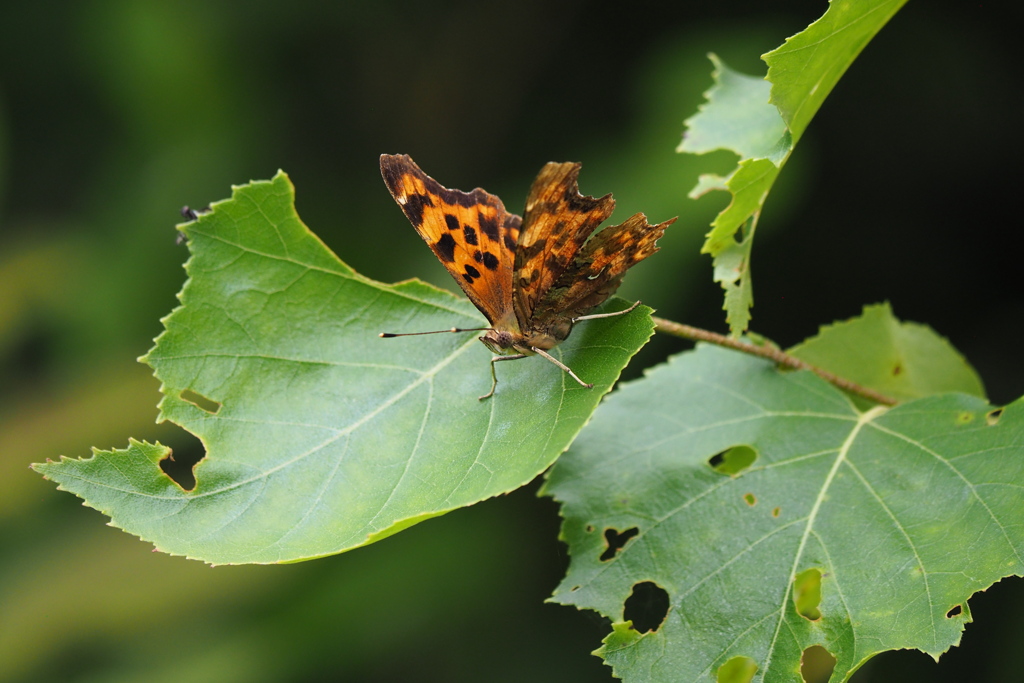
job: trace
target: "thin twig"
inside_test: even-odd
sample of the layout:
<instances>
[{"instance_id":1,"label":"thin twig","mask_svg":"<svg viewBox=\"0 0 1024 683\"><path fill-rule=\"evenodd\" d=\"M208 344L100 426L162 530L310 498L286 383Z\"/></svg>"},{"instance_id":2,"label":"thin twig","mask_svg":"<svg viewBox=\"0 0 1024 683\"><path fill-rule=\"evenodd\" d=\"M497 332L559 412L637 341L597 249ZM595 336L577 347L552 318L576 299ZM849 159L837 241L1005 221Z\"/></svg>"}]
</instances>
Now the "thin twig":
<instances>
[{"instance_id":1,"label":"thin twig","mask_svg":"<svg viewBox=\"0 0 1024 683\"><path fill-rule=\"evenodd\" d=\"M895 399L860 385L803 361L776 348L765 345L759 346L731 337L726 336L703 329L652 316L656 331L691 340L707 342L771 360L778 365L801 370L809 370L823 379L844 390L883 405L892 406L898 404Z\"/></svg>"}]
</instances>

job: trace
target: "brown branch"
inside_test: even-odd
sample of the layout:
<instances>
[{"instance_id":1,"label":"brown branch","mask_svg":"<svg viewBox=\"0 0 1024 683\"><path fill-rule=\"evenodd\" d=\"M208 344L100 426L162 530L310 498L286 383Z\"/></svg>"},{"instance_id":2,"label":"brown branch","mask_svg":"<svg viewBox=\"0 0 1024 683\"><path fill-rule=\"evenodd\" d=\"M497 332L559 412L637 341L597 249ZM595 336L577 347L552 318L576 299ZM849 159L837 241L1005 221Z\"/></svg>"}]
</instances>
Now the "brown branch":
<instances>
[{"instance_id":1,"label":"brown branch","mask_svg":"<svg viewBox=\"0 0 1024 683\"><path fill-rule=\"evenodd\" d=\"M895 399L860 385L810 364L771 346L759 346L731 337L657 317L652 316L656 331L687 339L706 342L770 360L778 365L800 370L808 370L841 389L883 405L892 406L898 404Z\"/></svg>"}]
</instances>

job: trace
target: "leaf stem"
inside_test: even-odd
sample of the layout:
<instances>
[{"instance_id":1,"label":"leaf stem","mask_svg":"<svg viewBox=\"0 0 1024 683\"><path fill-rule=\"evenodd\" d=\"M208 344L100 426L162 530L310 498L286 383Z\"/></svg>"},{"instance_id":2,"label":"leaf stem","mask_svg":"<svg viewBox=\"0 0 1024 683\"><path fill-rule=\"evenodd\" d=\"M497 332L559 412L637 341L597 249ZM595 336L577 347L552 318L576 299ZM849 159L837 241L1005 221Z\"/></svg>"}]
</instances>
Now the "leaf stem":
<instances>
[{"instance_id":1,"label":"leaf stem","mask_svg":"<svg viewBox=\"0 0 1024 683\"><path fill-rule=\"evenodd\" d=\"M755 345L739 339L657 317L652 316L656 331L687 339L706 342L770 360L778 365L800 370L808 370L841 389L883 405L892 406L898 404L897 400L810 364L777 348L766 345Z\"/></svg>"}]
</instances>

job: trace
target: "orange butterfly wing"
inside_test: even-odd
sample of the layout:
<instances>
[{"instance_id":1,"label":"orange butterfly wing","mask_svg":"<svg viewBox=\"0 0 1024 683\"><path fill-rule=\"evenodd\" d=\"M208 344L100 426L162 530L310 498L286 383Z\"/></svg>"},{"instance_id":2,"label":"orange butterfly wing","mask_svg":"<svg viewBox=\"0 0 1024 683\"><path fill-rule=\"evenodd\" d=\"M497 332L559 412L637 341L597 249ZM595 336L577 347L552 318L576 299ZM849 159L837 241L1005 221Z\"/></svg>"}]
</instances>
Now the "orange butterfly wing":
<instances>
[{"instance_id":1,"label":"orange butterfly wing","mask_svg":"<svg viewBox=\"0 0 1024 683\"><path fill-rule=\"evenodd\" d=\"M507 212L499 198L478 188L468 193L446 188L423 172L408 155L382 155L380 161L382 176L394 199L401 207L413 226L470 299L494 327L518 333L513 307L512 277L521 218Z\"/></svg>"},{"instance_id":2,"label":"orange butterfly wing","mask_svg":"<svg viewBox=\"0 0 1024 683\"><path fill-rule=\"evenodd\" d=\"M571 318L579 316L605 301L616 291L628 269L657 251L656 242L677 218L653 225L649 224L644 213L637 213L621 224L605 228L585 244L571 265L534 309L534 316L539 322L546 319Z\"/></svg>"},{"instance_id":3,"label":"orange butterfly wing","mask_svg":"<svg viewBox=\"0 0 1024 683\"><path fill-rule=\"evenodd\" d=\"M529 194L515 263L513 304L518 321L524 330L528 328L538 304L572 264L576 255L593 231L611 215L615 204L610 194L600 198L579 195L577 181L581 165L577 163L550 163L544 166L533 183Z\"/></svg>"}]
</instances>

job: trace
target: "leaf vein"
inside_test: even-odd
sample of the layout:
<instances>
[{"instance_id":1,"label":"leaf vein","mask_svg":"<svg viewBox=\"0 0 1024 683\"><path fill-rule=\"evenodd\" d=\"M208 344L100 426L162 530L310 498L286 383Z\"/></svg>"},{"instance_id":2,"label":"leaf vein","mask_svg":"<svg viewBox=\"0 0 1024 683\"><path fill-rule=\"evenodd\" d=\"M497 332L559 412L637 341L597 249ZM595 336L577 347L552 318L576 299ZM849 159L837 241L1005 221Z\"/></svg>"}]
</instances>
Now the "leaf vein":
<instances>
[{"instance_id":1,"label":"leaf vein","mask_svg":"<svg viewBox=\"0 0 1024 683\"><path fill-rule=\"evenodd\" d=\"M976 486L964 476L962 472L948 459L918 441L878 424L871 425L876 429L913 445L923 452L928 454L947 467L960 479L974 498L985 510L991 520L999 529L1005 541L1016 558L1019 568L1024 562L1019 551L1010 538L1004 525L977 491Z\"/></svg>"},{"instance_id":2,"label":"leaf vein","mask_svg":"<svg viewBox=\"0 0 1024 683\"><path fill-rule=\"evenodd\" d=\"M929 574L917 549L911 537L896 516L870 483L852 462L847 461L846 465L854 472L865 488L875 499L881 508L892 521L895 527L903 537L913 554L917 565L920 570L928 603L928 610L932 628L932 647L936 648L938 635L935 623L934 602L931 593L929 581Z\"/></svg>"},{"instance_id":3,"label":"leaf vein","mask_svg":"<svg viewBox=\"0 0 1024 683\"><path fill-rule=\"evenodd\" d=\"M787 583L778 622L773 636L770 642L764 665L765 670L768 670L777 644L781 627L785 619L786 609L797 572L798 567L803 555L806 543L818 514L833 480L840 466L847 461L847 455L862 427L887 410L883 407L876 407L861 415L840 448L835 461L823 481L807 519L807 523L794 557L793 563Z\"/></svg>"}]
</instances>

